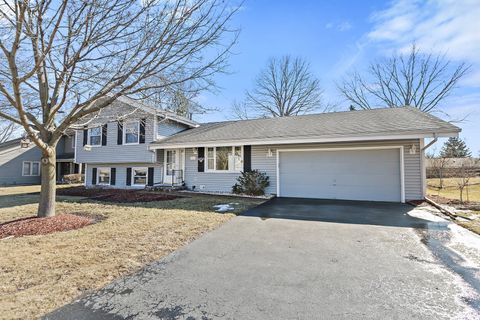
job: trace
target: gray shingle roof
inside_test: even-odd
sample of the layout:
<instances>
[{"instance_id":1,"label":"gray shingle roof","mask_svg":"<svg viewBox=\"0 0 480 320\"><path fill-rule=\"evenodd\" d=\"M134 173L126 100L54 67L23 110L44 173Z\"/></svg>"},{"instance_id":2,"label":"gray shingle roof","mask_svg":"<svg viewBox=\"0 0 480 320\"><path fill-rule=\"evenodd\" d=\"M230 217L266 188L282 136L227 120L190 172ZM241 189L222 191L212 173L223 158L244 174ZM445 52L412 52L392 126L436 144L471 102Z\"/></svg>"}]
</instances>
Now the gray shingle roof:
<instances>
[{"instance_id":1,"label":"gray shingle roof","mask_svg":"<svg viewBox=\"0 0 480 320\"><path fill-rule=\"evenodd\" d=\"M20 140L21 142L22 138L16 138L11 140L10 140L3 143L0 143L0 150L6 149L17 146L20 146Z\"/></svg>"},{"instance_id":2,"label":"gray shingle roof","mask_svg":"<svg viewBox=\"0 0 480 320\"><path fill-rule=\"evenodd\" d=\"M461 131L461 129L432 115L424 113L415 108L405 107L401 108L390 108L342 112L337 112L277 118L230 121L210 123L203 124L196 128L187 130L163 140L152 143L156 145L184 145L196 143L200 145L204 144L227 141L231 142L252 141L271 141L299 139L317 139L350 138L354 139L360 137L412 135L437 134L453 134Z\"/></svg>"}]
</instances>

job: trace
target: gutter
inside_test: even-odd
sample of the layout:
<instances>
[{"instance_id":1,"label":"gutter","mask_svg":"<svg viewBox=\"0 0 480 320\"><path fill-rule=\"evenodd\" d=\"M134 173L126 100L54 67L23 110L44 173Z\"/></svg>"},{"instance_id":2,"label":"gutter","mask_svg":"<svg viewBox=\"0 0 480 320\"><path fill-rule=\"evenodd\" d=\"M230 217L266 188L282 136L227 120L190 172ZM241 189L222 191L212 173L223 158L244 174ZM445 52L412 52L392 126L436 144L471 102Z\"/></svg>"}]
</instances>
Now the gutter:
<instances>
[{"instance_id":1,"label":"gutter","mask_svg":"<svg viewBox=\"0 0 480 320\"><path fill-rule=\"evenodd\" d=\"M403 140L429 138L431 138L457 136L458 132L441 132L443 133L425 134L421 134L415 133L402 135L380 136L358 136L354 137L348 136L328 138L323 137L311 138L296 138L290 139L286 138L264 139L254 139L250 140L246 139L238 139L235 141L227 140L223 140L204 142L190 142L174 143L158 141L152 142L149 147L149 149L181 148L202 147L208 147L222 145L236 146L245 145L261 145L290 144L313 143L325 143L348 142L371 141L380 141Z\"/></svg>"}]
</instances>

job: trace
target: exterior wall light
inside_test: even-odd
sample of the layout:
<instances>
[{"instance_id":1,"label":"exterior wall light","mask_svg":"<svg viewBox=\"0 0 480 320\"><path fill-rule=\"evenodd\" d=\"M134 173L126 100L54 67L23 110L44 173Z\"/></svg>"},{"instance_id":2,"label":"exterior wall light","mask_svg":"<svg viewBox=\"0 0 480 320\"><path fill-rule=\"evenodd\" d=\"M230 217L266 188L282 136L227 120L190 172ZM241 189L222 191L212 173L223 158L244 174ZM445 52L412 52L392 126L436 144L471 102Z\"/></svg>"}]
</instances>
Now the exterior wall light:
<instances>
[{"instance_id":1,"label":"exterior wall light","mask_svg":"<svg viewBox=\"0 0 480 320\"><path fill-rule=\"evenodd\" d=\"M30 142L31 142L29 138L23 138L20 142L20 143L21 148L28 148L30 144Z\"/></svg>"},{"instance_id":2,"label":"exterior wall light","mask_svg":"<svg viewBox=\"0 0 480 320\"><path fill-rule=\"evenodd\" d=\"M416 145L413 144L410 148L409 151L409 153L413 155L414 154L416 154Z\"/></svg>"}]
</instances>

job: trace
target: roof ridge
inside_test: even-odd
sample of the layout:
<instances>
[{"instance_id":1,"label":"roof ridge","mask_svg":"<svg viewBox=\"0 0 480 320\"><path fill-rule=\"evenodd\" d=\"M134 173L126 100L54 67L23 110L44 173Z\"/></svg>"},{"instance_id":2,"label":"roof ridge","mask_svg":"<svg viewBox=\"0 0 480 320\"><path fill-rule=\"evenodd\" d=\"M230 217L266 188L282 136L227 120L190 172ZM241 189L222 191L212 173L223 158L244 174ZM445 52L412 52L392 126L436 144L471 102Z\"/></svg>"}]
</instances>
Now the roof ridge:
<instances>
[{"instance_id":1,"label":"roof ridge","mask_svg":"<svg viewBox=\"0 0 480 320\"><path fill-rule=\"evenodd\" d=\"M288 119L313 116L318 116L344 113L344 114L348 113L373 112L377 112L381 110L392 110L399 109L405 107L382 107L380 108L376 108L356 110L351 110L335 111L315 113L303 114L299 115L295 115L280 117L268 117L248 119L239 119L220 121L204 122L200 124L224 123L244 122L249 121L271 120L274 119Z\"/></svg>"}]
</instances>

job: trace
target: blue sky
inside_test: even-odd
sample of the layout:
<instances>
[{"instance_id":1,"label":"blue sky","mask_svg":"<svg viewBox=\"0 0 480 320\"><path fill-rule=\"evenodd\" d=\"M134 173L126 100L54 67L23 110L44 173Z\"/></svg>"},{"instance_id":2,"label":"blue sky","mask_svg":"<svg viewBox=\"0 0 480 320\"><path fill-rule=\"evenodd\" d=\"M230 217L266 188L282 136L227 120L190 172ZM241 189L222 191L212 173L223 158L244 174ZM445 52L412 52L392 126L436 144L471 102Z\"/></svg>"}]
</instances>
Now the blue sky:
<instances>
[{"instance_id":1,"label":"blue sky","mask_svg":"<svg viewBox=\"0 0 480 320\"><path fill-rule=\"evenodd\" d=\"M345 110L347 105L339 94L335 85L347 72L355 70L362 72L370 61L390 55L394 52L405 52L413 41L423 50L444 54L452 61L464 61L472 65L471 70L450 97L441 105L441 111L449 115L438 114L445 119L460 119L468 115L468 120L458 124L463 130L461 135L476 156L480 151L480 115L479 111L480 91L480 0L412 1L395 0L391 1L285 1L247 0L231 24L240 27L241 32L234 56L230 60L230 75L217 75L216 80L220 88L219 92L202 94L198 99L204 106L219 108L219 112L196 117L201 121L218 121L232 118L231 105L234 100L242 100L245 90L251 89L255 77L270 57L288 54L305 58L311 65L313 73L320 79L325 92L324 97L327 102L338 104L338 110ZM440 150L441 144L436 144L436 150Z\"/></svg>"}]
</instances>

